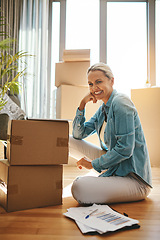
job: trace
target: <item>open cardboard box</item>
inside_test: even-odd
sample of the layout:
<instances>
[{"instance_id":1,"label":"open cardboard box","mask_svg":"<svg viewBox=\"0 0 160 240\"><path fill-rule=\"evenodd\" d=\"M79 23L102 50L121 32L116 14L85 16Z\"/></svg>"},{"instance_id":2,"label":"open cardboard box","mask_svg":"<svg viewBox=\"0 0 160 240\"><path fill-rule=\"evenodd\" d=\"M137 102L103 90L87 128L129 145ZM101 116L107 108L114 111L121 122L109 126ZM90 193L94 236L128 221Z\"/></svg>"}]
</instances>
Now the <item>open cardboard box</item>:
<instances>
[{"instance_id":1,"label":"open cardboard box","mask_svg":"<svg viewBox=\"0 0 160 240\"><path fill-rule=\"evenodd\" d=\"M63 166L61 165L53 166L55 165L49 166L10 166L8 160L0 160L0 205L8 212L28 209L62 204L62 178Z\"/></svg>"},{"instance_id":2,"label":"open cardboard box","mask_svg":"<svg viewBox=\"0 0 160 240\"><path fill-rule=\"evenodd\" d=\"M8 125L8 129L7 152L7 158L11 165L51 165L68 164L68 152L69 130L69 125L67 120L11 120Z\"/></svg>"}]
</instances>

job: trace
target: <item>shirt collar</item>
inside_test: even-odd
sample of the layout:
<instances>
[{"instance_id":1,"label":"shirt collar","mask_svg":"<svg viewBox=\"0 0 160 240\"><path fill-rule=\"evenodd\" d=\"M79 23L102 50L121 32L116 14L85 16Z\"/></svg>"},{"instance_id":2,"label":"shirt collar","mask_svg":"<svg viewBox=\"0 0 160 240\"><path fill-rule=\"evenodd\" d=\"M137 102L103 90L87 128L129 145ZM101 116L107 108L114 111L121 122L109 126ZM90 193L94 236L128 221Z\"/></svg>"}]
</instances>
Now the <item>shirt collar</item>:
<instances>
[{"instance_id":1,"label":"shirt collar","mask_svg":"<svg viewBox=\"0 0 160 240\"><path fill-rule=\"evenodd\" d=\"M118 92L114 89L111 94L109 99L105 105L104 102L102 106L105 108L107 108L105 107L109 108L112 102L113 98L117 93Z\"/></svg>"}]
</instances>

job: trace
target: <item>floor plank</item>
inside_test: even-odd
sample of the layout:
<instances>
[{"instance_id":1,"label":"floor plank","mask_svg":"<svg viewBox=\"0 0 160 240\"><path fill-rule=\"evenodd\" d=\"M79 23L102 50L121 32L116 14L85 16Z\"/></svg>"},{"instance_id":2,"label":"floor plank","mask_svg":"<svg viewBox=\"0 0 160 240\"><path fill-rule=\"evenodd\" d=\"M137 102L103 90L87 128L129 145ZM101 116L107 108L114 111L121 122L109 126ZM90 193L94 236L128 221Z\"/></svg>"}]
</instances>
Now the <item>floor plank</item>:
<instances>
[{"instance_id":1,"label":"floor plank","mask_svg":"<svg viewBox=\"0 0 160 240\"><path fill-rule=\"evenodd\" d=\"M139 240L160 240L160 230L159 228L160 224L160 168L152 168L153 182L153 187L154 187L149 196L146 200L132 203L111 204L110 206L121 213L127 213L129 217L134 218L140 221L140 228L131 230L123 230L113 233L107 233L103 235L96 234L94 235L83 235L73 221L63 216L63 213L67 211L67 208L79 206L77 202L73 199L71 195L70 188L72 182L77 176L86 175L93 175L97 174L93 170L89 171L84 169L80 170L74 167L70 167L66 166L64 169L64 184L63 205L40 208L14 212L10 213L6 213L3 208L0 208L0 239L5 240L52 240L63 240L61 239L70 240L74 239L79 240L87 238L92 240L99 239L130 240L134 239Z\"/></svg>"}]
</instances>

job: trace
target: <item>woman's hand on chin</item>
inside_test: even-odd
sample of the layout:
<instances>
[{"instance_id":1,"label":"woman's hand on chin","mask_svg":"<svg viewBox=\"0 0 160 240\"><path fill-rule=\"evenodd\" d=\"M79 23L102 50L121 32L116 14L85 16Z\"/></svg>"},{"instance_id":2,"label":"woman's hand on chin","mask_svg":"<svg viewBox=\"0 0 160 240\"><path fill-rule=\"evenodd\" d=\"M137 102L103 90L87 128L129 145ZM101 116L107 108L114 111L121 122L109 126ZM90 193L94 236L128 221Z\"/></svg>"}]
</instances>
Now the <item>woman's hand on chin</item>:
<instances>
[{"instance_id":1,"label":"woman's hand on chin","mask_svg":"<svg viewBox=\"0 0 160 240\"><path fill-rule=\"evenodd\" d=\"M97 100L93 94L92 93L88 93L81 101L80 105L79 106L79 110L83 110L84 109L86 104L91 101L93 101L94 104L95 102L96 104Z\"/></svg>"}]
</instances>

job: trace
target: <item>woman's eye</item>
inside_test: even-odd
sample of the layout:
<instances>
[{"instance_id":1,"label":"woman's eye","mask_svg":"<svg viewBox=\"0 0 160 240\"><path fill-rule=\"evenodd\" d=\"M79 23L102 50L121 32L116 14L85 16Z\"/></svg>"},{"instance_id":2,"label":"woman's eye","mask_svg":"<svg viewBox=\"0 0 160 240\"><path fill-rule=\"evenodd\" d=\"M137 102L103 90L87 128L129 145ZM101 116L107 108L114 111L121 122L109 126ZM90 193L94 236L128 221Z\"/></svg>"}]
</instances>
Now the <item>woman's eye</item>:
<instances>
[{"instance_id":1,"label":"woman's eye","mask_svg":"<svg viewBox=\"0 0 160 240\"><path fill-rule=\"evenodd\" d=\"M97 81L97 84L99 84L103 81Z\"/></svg>"},{"instance_id":2,"label":"woman's eye","mask_svg":"<svg viewBox=\"0 0 160 240\"><path fill-rule=\"evenodd\" d=\"M93 84L91 83L89 83L89 86L93 86Z\"/></svg>"}]
</instances>

